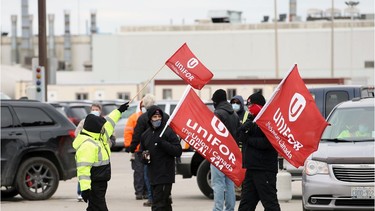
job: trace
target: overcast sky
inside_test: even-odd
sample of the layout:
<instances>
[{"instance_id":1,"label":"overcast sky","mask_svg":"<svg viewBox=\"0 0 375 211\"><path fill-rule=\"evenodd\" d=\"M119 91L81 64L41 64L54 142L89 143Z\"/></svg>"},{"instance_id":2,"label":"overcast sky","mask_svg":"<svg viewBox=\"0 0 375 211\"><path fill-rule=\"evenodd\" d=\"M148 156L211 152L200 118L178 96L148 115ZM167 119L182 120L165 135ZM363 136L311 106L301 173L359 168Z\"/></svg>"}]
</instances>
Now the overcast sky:
<instances>
[{"instance_id":1,"label":"overcast sky","mask_svg":"<svg viewBox=\"0 0 375 211\"><path fill-rule=\"evenodd\" d=\"M55 14L55 34L59 35L64 33L64 10L69 10L71 15L71 33L75 34L79 33L84 35L87 31L87 24L90 20L90 11L96 10L97 14L97 23L100 33L114 33L119 31L120 26L131 25L150 25L187 24L194 24L194 20L208 18L208 11L213 10L231 10L242 11L242 17L246 23L259 23L266 14L272 19L274 15L274 0L46 0L47 14ZM1 0L1 32L11 32L11 26L10 16L14 14L18 16L18 36L21 36L21 0ZM311 8L315 8L325 10L331 7L333 0L297 0L297 15L301 16L302 20L306 20L306 11ZM38 33L38 17L37 6L38 0L29 0L29 14L34 14L33 32ZM361 13L374 13L374 0L356 0L360 2L357 7ZM283 13L289 13L289 0L277 0L277 6L278 14ZM346 8L345 0L334 0L335 7L342 10Z\"/></svg>"}]
</instances>

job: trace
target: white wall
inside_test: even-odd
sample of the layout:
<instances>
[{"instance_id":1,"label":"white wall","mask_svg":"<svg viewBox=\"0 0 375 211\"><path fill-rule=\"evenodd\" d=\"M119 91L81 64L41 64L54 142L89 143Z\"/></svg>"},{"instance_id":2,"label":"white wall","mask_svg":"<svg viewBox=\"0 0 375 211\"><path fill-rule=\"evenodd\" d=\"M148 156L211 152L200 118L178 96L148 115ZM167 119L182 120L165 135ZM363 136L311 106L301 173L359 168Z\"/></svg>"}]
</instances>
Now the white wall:
<instances>
[{"instance_id":1,"label":"white wall","mask_svg":"<svg viewBox=\"0 0 375 211\"><path fill-rule=\"evenodd\" d=\"M119 35L96 35L93 40L94 46L94 72L97 77L115 81L121 81L125 79L145 81L152 77L164 63L185 41L193 52L214 74L214 79L233 78L275 78L275 52L274 47L275 39L273 30L248 30L246 31L198 31L176 32L129 32ZM294 63L298 63L301 76L309 78L314 77L331 78L331 32L329 28L309 28L307 29L280 29L278 33L279 53L279 78L284 77ZM335 68L334 77L354 77L365 78L364 84L374 84L374 68L364 69L365 60L374 60L374 28L367 28L356 28L351 32L350 28L341 28L335 29L334 38L334 62ZM174 79L178 78L166 67L155 78L160 79Z\"/></svg>"}]
</instances>

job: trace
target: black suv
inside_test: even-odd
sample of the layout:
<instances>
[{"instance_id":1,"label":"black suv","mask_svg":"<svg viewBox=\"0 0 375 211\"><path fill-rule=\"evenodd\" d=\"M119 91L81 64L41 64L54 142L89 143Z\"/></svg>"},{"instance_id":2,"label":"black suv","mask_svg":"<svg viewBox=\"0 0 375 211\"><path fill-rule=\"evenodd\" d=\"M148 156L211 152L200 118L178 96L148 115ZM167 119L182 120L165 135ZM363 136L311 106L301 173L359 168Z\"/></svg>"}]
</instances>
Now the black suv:
<instances>
[{"instance_id":1,"label":"black suv","mask_svg":"<svg viewBox=\"0 0 375 211\"><path fill-rule=\"evenodd\" d=\"M37 101L23 100L1 100L1 197L3 198L16 196L19 193L24 199L33 200L44 200L50 198L58 188L59 180L67 180L76 176L75 151L72 147L75 127L68 119L49 104Z\"/></svg>"}]
</instances>

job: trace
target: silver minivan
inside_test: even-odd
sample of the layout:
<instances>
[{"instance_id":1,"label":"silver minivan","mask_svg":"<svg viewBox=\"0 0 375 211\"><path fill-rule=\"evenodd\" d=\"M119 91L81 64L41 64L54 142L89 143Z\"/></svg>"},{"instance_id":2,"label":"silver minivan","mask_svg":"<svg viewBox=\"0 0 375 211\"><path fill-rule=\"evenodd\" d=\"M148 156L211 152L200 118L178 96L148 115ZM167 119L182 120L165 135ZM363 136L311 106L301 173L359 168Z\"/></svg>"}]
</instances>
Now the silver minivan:
<instances>
[{"instance_id":1,"label":"silver minivan","mask_svg":"<svg viewBox=\"0 0 375 211\"><path fill-rule=\"evenodd\" d=\"M322 135L318 150L311 155L305 162L302 178L302 196L303 210L374 210L374 139L375 135L374 122L374 98L368 98L364 99L355 99L344 102L335 107L327 119L329 124Z\"/></svg>"}]
</instances>

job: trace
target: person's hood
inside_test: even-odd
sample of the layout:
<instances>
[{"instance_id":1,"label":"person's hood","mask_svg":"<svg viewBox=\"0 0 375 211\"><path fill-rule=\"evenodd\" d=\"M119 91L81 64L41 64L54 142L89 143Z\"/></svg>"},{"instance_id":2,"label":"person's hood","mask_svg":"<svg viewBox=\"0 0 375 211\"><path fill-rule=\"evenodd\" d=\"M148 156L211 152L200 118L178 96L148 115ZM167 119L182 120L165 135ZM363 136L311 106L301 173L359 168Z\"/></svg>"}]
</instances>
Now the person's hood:
<instances>
[{"instance_id":1,"label":"person's hood","mask_svg":"<svg viewBox=\"0 0 375 211\"><path fill-rule=\"evenodd\" d=\"M162 117L162 121L161 126L156 129L163 128L164 128L165 125L167 120L165 117L165 114L161 108L155 105L151 106L147 111L148 120L148 124L153 128L151 122L151 118L156 112L160 112L160 113Z\"/></svg>"},{"instance_id":2,"label":"person's hood","mask_svg":"<svg viewBox=\"0 0 375 211\"><path fill-rule=\"evenodd\" d=\"M244 100L242 96L238 95L237 95L233 97L232 97L230 101L233 101L231 100L236 99L240 101L241 102L240 106L240 110L236 113L240 113L244 111Z\"/></svg>"}]
</instances>

